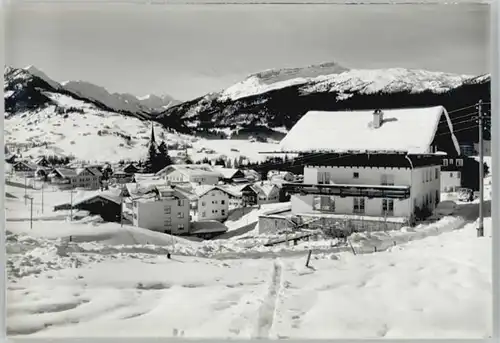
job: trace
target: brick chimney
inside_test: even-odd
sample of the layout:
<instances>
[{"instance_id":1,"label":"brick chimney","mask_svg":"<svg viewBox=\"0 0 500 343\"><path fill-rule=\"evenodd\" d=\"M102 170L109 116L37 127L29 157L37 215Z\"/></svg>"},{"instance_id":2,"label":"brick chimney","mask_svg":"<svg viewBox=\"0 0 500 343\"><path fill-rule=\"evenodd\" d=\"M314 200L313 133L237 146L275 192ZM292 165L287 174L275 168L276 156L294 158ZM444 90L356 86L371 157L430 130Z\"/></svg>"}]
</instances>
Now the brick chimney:
<instances>
[{"instance_id":1,"label":"brick chimney","mask_svg":"<svg viewBox=\"0 0 500 343\"><path fill-rule=\"evenodd\" d=\"M378 128L382 125L383 121L383 114L382 110L378 109L376 109L373 113L373 126L374 128Z\"/></svg>"}]
</instances>

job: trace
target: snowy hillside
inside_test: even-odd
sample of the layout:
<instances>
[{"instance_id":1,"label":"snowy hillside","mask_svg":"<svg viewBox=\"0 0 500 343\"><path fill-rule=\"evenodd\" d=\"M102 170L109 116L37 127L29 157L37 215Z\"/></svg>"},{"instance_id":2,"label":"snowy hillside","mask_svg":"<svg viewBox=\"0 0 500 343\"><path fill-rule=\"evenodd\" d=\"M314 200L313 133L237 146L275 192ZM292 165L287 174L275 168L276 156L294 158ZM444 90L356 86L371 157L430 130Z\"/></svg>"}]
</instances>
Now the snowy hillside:
<instances>
[{"instance_id":1,"label":"snowy hillside","mask_svg":"<svg viewBox=\"0 0 500 343\"><path fill-rule=\"evenodd\" d=\"M113 112L104 111L91 104L52 91L44 94L53 102L42 110L24 112L4 120L5 143L14 144L28 144L30 149L22 152L23 156L55 155L74 156L78 159L100 162L106 161L131 160L138 160L145 157L150 136L152 122L139 119ZM245 141L208 140L200 139L186 135L169 132L158 123L154 123L156 139L165 141L170 145L178 144L187 147L187 151L194 161L205 158L214 159L223 154L233 159L241 155L253 160L263 159L264 155L259 155L259 151L275 148L275 144L267 143L253 143ZM176 151L171 151L171 155L176 155ZM207 153L213 150L213 154Z\"/></svg>"}]
</instances>

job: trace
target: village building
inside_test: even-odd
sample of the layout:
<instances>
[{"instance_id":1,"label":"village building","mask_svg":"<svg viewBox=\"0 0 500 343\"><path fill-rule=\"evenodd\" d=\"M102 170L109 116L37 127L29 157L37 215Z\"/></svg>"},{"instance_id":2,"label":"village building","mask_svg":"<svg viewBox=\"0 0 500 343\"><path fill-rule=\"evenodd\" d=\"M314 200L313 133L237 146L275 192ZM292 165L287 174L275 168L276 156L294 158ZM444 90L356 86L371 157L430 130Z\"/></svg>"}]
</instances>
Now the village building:
<instances>
[{"instance_id":1,"label":"village building","mask_svg":"<svg viewBox=\"0 0 500 343\"><path fill-rule=\"evenodd\" d=\"M173 184L180 183L195 183L203 185L217 185L223 176L220 172L214 171L210 165L204 164L197 165L193 164L186 164L182 165L169 165L155 174L162 177Z\"/></svg>"},{"instance_id":2,"label":"village building","mask_svg":"<svg viewBox=\"0 0 500 343\"><path fill-rule=\"evenodd\" d=\"M53 210L68 210L71 208L78 210L86 211L91 215L99 215L104 221L111 222L120 222L121 218L121 196L116 192L90 192L90 194L85 194L81 196L75 195L70 202L55 206Z\"/></svg>"},{"instance_id":3,"label":"village building","mask_svg":"<svg viewBox=\"0 0 500 343\"><path fill-rule=\"evenodd\" d=\"M245 177L245 175L242 170L234 168L227 168L220 166L214 166L213 169L216 172L220 173L223 177L219 180L226 184L243 183L248 182L248 181Z\"/></svg>"},{"instance_id":4,"label":"village building","mask_svg":"<svg viewBox=\"0 0 500 343\"><path fill-rule=\"evenodd\" d=\"M295 176L293 173L286 171L272 170L270 171L269 171L267 175L267 179L271 182L276 184L280 184L284 182L292 182L295 180Z\"/></svg>"},{"instance_id":5,"label":"village building","mask_svg":"<svg viewBox=\"0 0 500 343\"><path fill-rule=\"evenodd\" d=\"M101 188L102 182L101 183L102 174L97 168L91 167L87 167L83 168L76 169L64 168L55 168L48 176L51 183L58 186L62 188L83 188L92 190Z\"/></svg>"},{"instance_id":6,"label":"village building","mask_svg":"<svg viewBox=\"0 0 500 343\"><path fill-rule=\"evenodd\" d=\"M192 185L182 187L182 186L175 187L176 190L183 191L190 200L191 204L191 209L193 216L193 220L198 221L205 221L209 220L224 221L229 216L229 201L230 193L222 187L210 185L204 185L190 184Z\"/></svg>"},{"instance_id":7,"label":"village building","mask_svg":"<svg viewBox=\"0 0 500 343\"><path fill-rule=\"evenodd\" d=\"M229 195L229 209L240 208L238 207L243 207L243 196L242 191L248 184L249 183L245 184L235 184L223 185L220 187L224 188Z\"/></svg>"},{"instance_id":8,"label":"village building","mask_svg":"<svg viewBox=\"0 0 500 343\"><path fill-rule=\"evenodd\" d=\"M140 197L132 200L132 217L133 225L139 227L151 230L177 235L188 235L190 232L190 206L189 199L181 193L169 186L160 187L156 186L153 191Z\"/></svg>"},{"instance_id":9,"label":"village building","mask_svg":"<svg viewBox=\"0 0 500 343\"><path fill-rule=\"evenodd\" d=\"M441 177L441 192L455 192L462 188L468 188L474 191L478 191L480 186L479 175L479 162L475 159L471 157L463 155L458 156L442 156L442 163L440 175Z\"/></svg>"},{"instance_id":10,"label":"village building","mask_svg":"<svg viewBox=\"0 0 500 343\"><path fill-rule=\"evenodd\" d=\"M274 184L267 182L261 181L246 186L241 190L242 196L243 206L250 206L266 204L279 202L280 192L280 188Z\"/></svg>"},{"instance_id":11,"label":"village building","mask_svg":"<svg viewBox=\"0 0 500 343\"><path fill-rule=\"evenodd\" d=\"M298 154L304 167L304 182L283 183L283 187L291 196L292 213L303 222L316 220L320 227L336 226L348 220L349 226L358 229L396 228L430 214L440 200L440 175L442 158L437 152L458 156L460 149L448 114L442 106L428 108L364 111L328 112L310 111L299 120L280 143L281 152ZM314 139L303 139L313 133Z\"/></svg>"},{"instance_id":12,"label":"village building","mask_svg":"<svg viewBox=\"0 0 500 343\"><path fill-rule=\"evenodd\" d=\"M250 182L254 182L261 181L261 174L258 172L252 169L243 169L242 171L244 174L246 179Z\"/></svg>"},{"instance_id":13,"label":"village building","mask_svg":"<svg viewBox=\"0 0 500 343\"><path fill-rule=\"evenodd\" d=\"M39 167L39 166L33 163L26 161L19 161L15 163L14 163L12 167L12 169L17 175L22 176L34 177L36 171Z\"/></svg>"},{"instance_id":14,"label":"village building","mask_svg":"<svg viewBox=\"0 0 500 343\"><path fill-rule=\"evenodd\" d=\"M41 156L33 161L33 164L38 165L36 166L47 168L51 167L51 164L45 156Z\"/></svg>"}]
</instances>

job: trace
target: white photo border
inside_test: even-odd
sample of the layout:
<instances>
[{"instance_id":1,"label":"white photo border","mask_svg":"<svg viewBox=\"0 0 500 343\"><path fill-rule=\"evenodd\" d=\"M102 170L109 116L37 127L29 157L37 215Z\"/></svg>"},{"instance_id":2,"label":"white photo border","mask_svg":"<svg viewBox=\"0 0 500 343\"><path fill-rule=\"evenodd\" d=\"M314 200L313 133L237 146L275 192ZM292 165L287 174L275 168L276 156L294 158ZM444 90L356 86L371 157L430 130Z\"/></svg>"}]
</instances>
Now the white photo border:
<instances>
[{"instance_id":1,"label":"white photo border","mask_svg":"<svg viewBox=\"0 0 500 343\"><path fill-rule=\"evenodd\" d=\"M493 328L493 334L491 338L485 339L448 339L438 340L442 342L500 342L500 235L498 231L500 224L500 114L500 33L499 29L500 5L497 0L489 1L491 20L490 36L491 40L491 69L492 147L492 242L493 246L492 261ZM257 6L264 4L301 4L305 5L312 4L338 5L347 3L352 4L357 2L365 4L373 4L390 3L386 0L363 1L317 0L194 0L60 0L0 0L0 4L2 4L0 32L0 44L1 48L0 59L5 66L4 36L5 32L3 25L7 3L26 4L36 4L55 3L81 5L130 4L147 5L166 5L179 4L183 5L236 4L249 4ZM3 271L0 275L0 283L3 287L3 292L0 292L0 306L3 310L0 320L0 342L37 343L53 342L70 343L86 343L90 342L115 343L138 342L142 343L171 342L219 342L223 339L204 339L156 338L94 338L90 337L80 338L6 338L6 291L7 287L5 239L5 209L0 214L0 220L4 225L0 233L0 260L3 265ZM324 341L353 342L380 342L380 339L342 339L314 340L286 339L290 342L310 343ZM391 3L412 5L427 4L438 4L443 1L432 1L398 0ZM0 193L5 194L5 164L0 162ZM3 121L4 115L4 103L2 102L0 109L2 127L1 135L4 139ZM407 343L428 343L434 340L408 339ZM260 342L273 340L258 339L260 340L232 340L230 341ZM0 158L5 161L5 154L4 149L0 149ZM5 196L0 199L3 208L5 208Z\"/></svg>"}]
</instances>

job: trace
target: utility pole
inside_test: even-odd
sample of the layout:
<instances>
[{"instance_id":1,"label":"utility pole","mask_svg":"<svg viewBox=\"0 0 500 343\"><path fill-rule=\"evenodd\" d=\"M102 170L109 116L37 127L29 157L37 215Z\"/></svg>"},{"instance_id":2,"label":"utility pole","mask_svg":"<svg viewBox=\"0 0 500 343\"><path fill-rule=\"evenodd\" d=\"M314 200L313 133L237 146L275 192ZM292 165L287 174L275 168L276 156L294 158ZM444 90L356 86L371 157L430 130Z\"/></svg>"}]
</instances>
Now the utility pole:
<instances>
[{"instance_id":1,"label":"utility pole","mask_svg":"<svg viewBox=\"0 0 500 343\"><path fill-rule=\"evenodd\" d=\"M479 203L479 223L477 231L477 237L484 237L484 215L483 211L484 203L484 162L483 131L483 121L482 104L482 100L479 100L478 105L478 113L479 135L479 185L480 193L479 198L480 196Z\"/></svg>"},{"instance_id":2,"label":"utility pole","mask_svg":"<svg viewBox=\"0 0 500 343\"><path fill-rule=\"evenodd\" d=\"M123 226L123 196L121 196L120 201L121 199L120 204L120 224L122 228Z\"/></svg>"},{"instance_id":3,"label":"utility pole","mask_svg":"<svg viewBox=\"0 0 500 343\"><path fill-rule=\"evenodd\" d=\"M72 221L73 217L73 189L71 189L70 192L70 221Z\"/></svg>"},{"instance_id":4,"label":"utility pole","mask_svg":"<svg viewBox=\"0 0 500 343\"><path fill-rule=\"evenodd\" d=\"M32 229L33 215L33 197L29 197L30 203L30 229Z\"/></svg>"},{"instance_id":5,"label":"utility pole","mask_svg":"<svg viewBox=\"0 0 500 343\"><path fill-rule=\"evenodd\" d=\"M42 182L41 189L41 211L43 215L44 212L44 182Z\"/></svg>"},{"instance_id":6,"label":"utility pole","mask_svg":"<svg viewBox=\"0 0 500 343\"><path fill-rule=\"evenodd\" d=\"M25 173L24 178L24 182L25 196L24 194L25 201L25 205L27 205L27 176Z\"/></svg>"}]
</instances>

